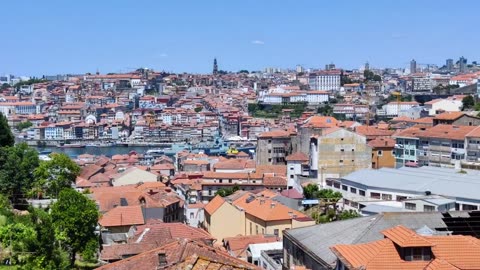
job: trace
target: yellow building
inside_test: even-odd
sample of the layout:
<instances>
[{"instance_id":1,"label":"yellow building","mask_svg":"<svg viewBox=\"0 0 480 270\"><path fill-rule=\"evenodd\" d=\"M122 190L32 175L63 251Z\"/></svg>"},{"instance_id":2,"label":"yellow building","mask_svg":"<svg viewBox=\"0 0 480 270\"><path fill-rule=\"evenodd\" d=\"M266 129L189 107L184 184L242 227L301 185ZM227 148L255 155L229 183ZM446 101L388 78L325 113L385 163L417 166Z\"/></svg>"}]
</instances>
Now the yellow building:
<instances>
[{"instance_id":1,"label":"yellow building","mask_svg":"<svg viewBox=\"0 0 480 270\"><path fill-rule=\"evenodd\" d=\"M308 226L315 224L314 220L300 212L290 208L270 198L277 193L270 191L264 191L257 194L243 191L239 191L229 197L223 198L216 196L205 208L205 219L204 226L207 231L218 240L239 235L256 235L263 234L274 235L282 237L284 230Z\"/></svg>"}]
</instances>

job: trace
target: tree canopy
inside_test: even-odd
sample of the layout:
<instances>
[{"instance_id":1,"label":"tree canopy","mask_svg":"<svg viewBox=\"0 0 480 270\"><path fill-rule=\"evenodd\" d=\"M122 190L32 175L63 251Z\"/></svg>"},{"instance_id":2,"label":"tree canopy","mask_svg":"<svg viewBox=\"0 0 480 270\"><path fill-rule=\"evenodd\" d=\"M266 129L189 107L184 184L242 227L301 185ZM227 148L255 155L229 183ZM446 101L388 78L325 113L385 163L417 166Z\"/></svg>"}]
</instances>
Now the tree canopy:
<instances>
[{"instance_id":1,"label":"tree canopy","mask_svg":"<svg viewBox=\"0 0 480 270\"><path fill-rule=\"evenodd\" d=\"M11 146L13 146L15 142L14 137L8 124L7 118L0 111L0 147Z\"/></svg>"},{"instance_id":2,"label":"tree canopy","mask_svg":"<svg viewBox=\"0 0 480 270\"><path fill-rule=\"evenodd\" d=\"M228 188L222 188L217 191L216 194L217 195L222 196L220 197L225 197L230 195L234 193L240 189L241 188L237 185L232 186L234 187Z\"/></svg>"},{"instance_id":3,"label":"tree canopy","mask_svg":"<svg viewBox=\"0 0 480 270\"><path fill-rule=\"evenodd\" d=\"M24 143L23 143L10 147L4 147L0 153L0 192L12 200L14 206L21 205L25 203L24 199L29 191L30 192L33 187L35 182L34 175L34 171L39 165L38 153L33 149L29 147Z\"/></svg>"},{"instance_id":4,"label":"tree canopy","mask_svg":"<svg viewBox=\"0 0 480 270\"><path fill-rule=\"evenodd\" d=\"M72 189L65 189L60 192L57 202L52 205L51 214L56 237L64 246L68 247L70 258L70 265L73 266L77 252L83 252L87 248L92 245L92 241L97 241L97 237L95 234L95 228L98 222L99 214L95 203L84 195Z\"/></svg>"},{"instance_id":5,"label":"tree canopy","mask_svg":"<svg viewBox=\"0 0 480 270\"><path fill-rule=\"evenodd\" d=\"M56 198L58 193L63 189L71 186L75 181L80 172L80 167L65 154L61 153L52 153L50 156L52 160L42 161L34 173L36 182L36 190L43 195L43 191L48 196Z\"/></svg>"},{"instance_id":6,"label":"tree canopy","mask_svg":"<svg viewBox=\"0 0 480 270\"><path fill-rule=\"evenodd\" d=\"M462 99L462 105L463 105L462 109L465 110L473 108L475 106L475 102L474 98L470 95L466 96Z\"/></svg>"}]
</instances>

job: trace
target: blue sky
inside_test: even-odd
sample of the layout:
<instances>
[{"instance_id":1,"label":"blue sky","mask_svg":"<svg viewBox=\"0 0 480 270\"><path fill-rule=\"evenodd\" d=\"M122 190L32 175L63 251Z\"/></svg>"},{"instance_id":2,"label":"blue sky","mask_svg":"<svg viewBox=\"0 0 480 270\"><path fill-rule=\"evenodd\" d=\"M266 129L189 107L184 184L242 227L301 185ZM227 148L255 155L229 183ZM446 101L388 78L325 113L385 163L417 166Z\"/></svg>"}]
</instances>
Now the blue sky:
<instances>
[{"instance_id":1,"label":"blue sky","mask_svg":"<svg viewBox=\"0 0 480 270\"><path fill-rule=\"evenodd\" d=\"M359 68L367 59L372 67L406 67L413 57L420 63L444 64L446 58L457 58L463 55L470 61L480 59L477 52L480 39L477 15L480 5L480 1L416 0L395 1L391 0L366 1L276 0L221 0L217 1L201 0L182 1L138 0L134 1L112 0L52 1L17 0L2 2L0 22L0 74L32 75L94 72L98 69L101 73L129 71L137 67L151 67L157 70L200 73L211 72L213 59L217 57L220 69L235 71L242 69L259 70L269 66L285 68L300 64L306 67L321 67L330 62L346 68Z\"/></svg>"}]
</instances>

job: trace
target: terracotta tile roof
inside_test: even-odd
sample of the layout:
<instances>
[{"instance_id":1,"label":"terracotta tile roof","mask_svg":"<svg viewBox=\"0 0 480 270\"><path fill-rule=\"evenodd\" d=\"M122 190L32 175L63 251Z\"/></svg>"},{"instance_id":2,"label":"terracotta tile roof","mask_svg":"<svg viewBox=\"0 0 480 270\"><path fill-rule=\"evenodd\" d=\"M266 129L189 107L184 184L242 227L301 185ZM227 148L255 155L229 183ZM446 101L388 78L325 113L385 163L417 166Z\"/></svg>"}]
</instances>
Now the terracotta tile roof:
<instances>
[{"instance_id":1,"label":"terracotta tile roof","mask_svg":"<svg viewBox=\"0 0 480 270\"><path fill-rule=\"evenodd\" d=\"M480 269L480 240L470 236L455 235L453 236L422 236L413 231L402 226L397 226L382 232L386 238L384 239L364 244L350 245L336 245L331 248L332 252L350 269L364 269L368 270L385 269L401 270L418 269L440 270L469 269ZM433 260L406 261L401 256L401 252L397 249L397 245L401 247L431 247Z\"/></svg>"},{"instance_id":2,"label":"terracotta tile roof","mask_svg":"<svg viewBox=\"0 0 480 270\"><path fill-rule=\"evenodd\" d=\"M209 163L209 161L205 160L197 160L193 159L190 159L183 161L183 164L186 165L208 165Z\"/></svg>"},{"instance_id":3,"label":"terracotta tile roof","mask_svg":"<svg viewBox=\"0 0 480 270\"><path fill-rule=\"evenodd\" d=\"M301 152L297 152L290 155L285 158L286 161L308 161L309 159L309 157L305 154Z\"/></svg>"},{"instance_id":4,"label":"terracotta tile roof","mask_svg":"<svg viewBox=\"0 0 480 270\"><path fill-rule=\"evenodd\" d=\"M178 240L157 248L125 259L120 261L97 268L101 270L109 269L122 270L128 270L132 269L139 270L164 269L178 270L179 269L206 269L211 270L230 269L234 270L239 269L260 269L255 266L244 261L233 257L225 252L206 245L200 242L192 240ZM160 264L159 257L162 257L158 254L163 254L165 259L164 264Z\"/></svg>"},{"instance_id":5,"label":"terracotta tile roof","mask_svg":"<svg viewBox=\"0 0 480 270\"><path fill-rule=\"evenodd\" d=\"M256 137L258 138L289 138L291 135L291 133L287 131L281 130L273 130L275 131L270 131L261 133Z\"/></svg>"},{"instance_id":6,"label":"terracotta tile roof","mask_svg":"<svg viewBox=\"0 0 480 270\"><path fill-rule=\"evenodd\" d=\"M394 148L395 146L396 141L394 139L390 138L384 138L378 137L368 142L368 145L372 147L373 148Z\"/></svg>"},{"instance_id":7,"label":"terracotta tile roof","mask_svg":"<svg viewBox=\"0 0 480 270\"><path fill-rule=\"evenodd\" d=\"M99 224L105 227L127 226L130 225L140 225L145 223L144 216L143 217L142 207L138 205L139 206L118 206L109 211L102 216L99 221Z\"/></svg>"},{"instance_id":8,"label":"terracotta tile roof","mask_svg":"<svg viewBox=\"0 0 480 270\"><path fill-rule=\"evenodd\" d=\"M302 213L286 206L280 203L268 198L258 197L251 193L247 192L231 203L234 205L240 207L247 213L260 219L264 221L290 220L296 217L300 218L307 217Z\"/></svg>"},{"instance_id":9,"label":"terracotta tile roof","mask_svg":"<svg viewBox=\"0 0 480 270\"><path fill-rule=\"evenodd\" d=\"M255 168L255 164L253 163L252 165L252 160L242 159L226 159L228 160L220 161L214 164L214 169L222 169L241 170L246 169L248 165L250 169L251 167Z\"/></svg>"},{"instance_id":10,"label":"terracotta tile roof","mask_svg":"<svg viewBox=\"0 0 480 270\"><path fill-rule=\"evenodd\" d=\"M286 176L287 172L287 166L285 165L257 165L256 169L255 167L255 172L262 175L266 173L273 173L276 175L282 175Z\"/></svg>"},{"instance_id":11,"label":"terracotta tile roof","mask_svg":"<svg viewBox=\"0 0 480 270\"><path fill-rule=\"evenodd\" d=\"M102 171L103 169L102 167L94 164L90 164L85 166L81 169L80 176L85 179L90 180L91 177L96 174Z\"/></svg>"},{"instance_id":12,"label":"terracotta tile roof","mask_svg":"<svg viewBox=\"0 0 480 270\"><path fill-rule=\"evenodd\" d=\"M281 239L274 235L250 235L248 236L240 236L230 237L224 238L223 242L226 247L228 252L233 256L239 258L247 258L247 249L250 244L267 243L277 242Z\"/></svg>"},{"instance_id":13,"label":"terracotta tile roof","mask_svg":"<svg viewBox=\"0 0 480 270\"><path fill-rule=\"evenodd\" d=\"M480 126L477 127L468 133L467 132L466 137L480 137Z\"/></svg>"},{"instance_id":14,"label":"terracotta tile roof","mask_svg":"<svg viewBox=\"0 0 480 270\"><path fill-rule=\"evenodd\" d=\"M337 126L338 122L334 117L328 116L323 116L315 115L305 120L302 126L304 127L319 128L327 128Z\"/></svg>"},{"instance_id":15,"label":"terracotta tile roof","mask_svg":"<svg viewBox=\"0 0 480 270\"><path fill-rule=\"evenodd\" d=\"M282 176L272 176L268 177L266 175L263 179L263 185L266 187L285 187L287 186L287 182L286 177Z\"/></svg>"},{"instance_id":16,"label":"terracotta tile roof","mask_svg":"<svg viewBox=\"0 0 480 270\"><path fill-rule=\"evenodd\" d=\"M431 247L433 244L425 239L425 238L419 235L414 231L410 229L400 225L380 232L386 237L401 247Z\"/></svg>"},{"instance_id":17,"label":"terracotta tile roof","mask_svg":"<svg viewBox=\"0 0 480 270\"><path fill-rule=\"evenodd\" d=\"M393 130L379 129L378 127L370 126L358 126L356 127L355 128L355 132L362 135L367 136L391 136L394 132Z\"/></svg>"},{"instance_id":18,"label":"terracotta tile roof","mask_svg":"<svg viewBox=\"0 0 480 270\"><path fill-rule=\"evenodd\" d=\"M441 124L432 127L417 135L421 137L432 138L436 138L456 140L464 140L467 134L472 131L477 127L473 126L466 126L446 125Z\"/></svg>"},{"instance_id":19,"label":"terracotta tile roof","mask_svg":"<svg viewBox=\"0 0 480 270\"><path fill-rule=\"evenodd\" d=\"M221 196L217 195L206 205L204 209L208 214L213 215L217 209L218 210L225 201Z\"/></svg>"},{"instance_id":20,"label":"terracotta tile roof","mask_svg":"<svg viewBox=\"0 0 480 270\"><path fill-rule=\"evenodd\" d=\"M433 125L433 117L422 117L424 118L419 118L413 121L416 123L419 124L426 124Z\"/></svg>"},{"instance_id":21,"label":"terracotta tile roof","mask_svg":"<svg viewBox=\"0 0 480 270\"><path fill-rule=\"evenodd\" d=\"M434 117L435 120L455 120L461 117L466 114L463 112L446 112L439 114Z\"/></svg>"}]
</instances>

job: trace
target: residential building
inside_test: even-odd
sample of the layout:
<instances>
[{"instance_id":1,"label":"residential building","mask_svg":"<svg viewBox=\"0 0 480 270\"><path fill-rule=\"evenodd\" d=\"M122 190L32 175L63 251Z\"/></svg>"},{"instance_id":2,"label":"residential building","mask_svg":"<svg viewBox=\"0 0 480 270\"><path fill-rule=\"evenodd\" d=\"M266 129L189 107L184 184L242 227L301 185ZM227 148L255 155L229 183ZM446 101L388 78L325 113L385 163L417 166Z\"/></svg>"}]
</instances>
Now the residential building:
<instances>
[{"instance_id":1,"label":"residential building","mask_svg":"<svg viewBox=\"0 0 480 270\"><path fill-rule=\"evenodd\" d=\"M317 181L323 186L325 186L325 180L332 177L337 178L348 174L357 170L371 167L371 147L367 145L366 137L345 129L337 127L333 127L323 131L322 136L315 136L310 139L310 170L315 171L312 175L318 175Z\"/></svg>"},{"instance_id":2,"label":"residential building","mask_svg":"<svg viewBox=\"0 0 480 270\"><path fill-rule=\"evenodd\" d=\"M302 194L303 190L299 177L303 176L306 177L310 177L310 158L305 154L301 152L296 152L286 157L287 165L287 190L292 188L296 190Z\"/></svg>"},{"instance_id":3,"label":"residential building","mask_svg":"<svg viewBox=\"0 0 480 270\"><path fill-rule=\"evenodd\" d=\"M414 102L391 102L385 105L383 105L381 110L377 110L377 114L381 116L391 117L395 117L398 116L400 111L403 111L419 105L417 102L413 101Z\"/></svg>"},{"instance_id":4,"label":"residential building","mask_svg":"<svg viewBox=\"0 0 480 270\"><path fill-rule=\"evenodd\" d=\"M335 70L328 70L322 71L315 73L310 74L309 77L309 82L310 90L317 90L336 91L340 90L341 85L340 78L341 72L342 71L338 70L333 69Z\"/></svg>"},{"instance_id":5,"label":"residential building","mask_svg":"<svg viewBox=\"0 0 480 270\"><path fill-rule=\"evenodd\" d=\"M466 152L466 161L468 162L479 163L480 161L480 127L476 127L475 129L470 132L466 134L465 138Z\"/></svg>"},{"instance_id":6,"label":"residential building","mask_svg":"<svg viewBox=\"0 0 480 270\"><path fill-rule=\"evenodd\" d=\"M209 203L205 206L205 219L204 228L213 236L219 240L229 237L240 235L254 235L267 234L282 237L284 230L312 225L316 222L302 213L273 200L267 196L262 196L262 193L255 194L248 192L238 191L232 195L225 198L217 196Z\"/></svg>"},{"instance_id":7,"label":"residential building","mask_svg":"<svg viewBox=\"0 0 480 270\"><path fill-rule=\"evenodd\" d=\"M453 71L454 66L453 59L447 59L446 62L446 67L447 71Z\"/></svg>"},{"instance_id":8,"label":"residential building","mask_svg":"<svg viewBox=\"0 0 480 270\"><path fill-rule=\"evenodd\" d=\"M429 115L432 116L445 112L457 112L461 111L463 105L462 100L464 96L453 96L448 98L440 99L436 99L429 101L424 104L426 110L428 110Z\"/></svg>"},{"instance_id":9,"label":"residential building","mask_svg":"<svg viewBox=\"0 0 480 270\"><path fill-rule=\"evenodd\" d=\"M458 111L459 112L453 111L455 112L446 112L436 115L433 119L433 125L444 124L450 125L465 126L476 126L480 125L480 117L469 115L464 112Z\"/></svg>"},{"instance_id":10,"label":"residential building","mask_svg":"<svg viewBox=\"0 0 480 270\"><path fill-rule=\"evenodd\" d=\"M259 134L257 140L256 161L258 165L271 164L273 165L278 164L285 164L285 160L286 156L292 152L292 138L294 134L292 132L281 130L275 130L273 131L266 132Z\"/></svg>"},{"instance_id":11,"label":"residential building","mask_svg":"<svg viewBox=\"0 0 480 270\"><path fill-rule=\"evenodd\" d=\"M281 239L277 236L273 235L266 235L261 234L257 235L250 235L246 236L242 235L230 237L223 239L223 245L229 254L232 256L252 263L251 255L248 251L249 245L253 244L272 243L277 243Z\"/></svg>"},{"instance_id":12,"label":"residential building","mask_svg":"<svg viewBox=\"0 0 480 270\"><path fill-rule=\"evenodd\" d=\"M480 254L480 240L472 236L456 235L434 235L433 231L423 231L417 232L403 226L399 225L382 231L384 239L371 242L352 245L348 244L339 244L332 247L331 250L337 256L336 270L351 269L363 269L368 270L400 268L407 269L480 269L480 260L477 259Z\"/></svg>"},{"instance_id":13,"label":"residential building","mask_svg":"<svg viewBox=\"0 0 480 270\"><path fill-rule=\"evenodd\" d=\"M159 175L154 173L149 172L135 167L131 167L116 175L112 176L112 185L115 186L119 186L130 185L139 183L154 182L158 182L160 179Z\"/></svg>"},{"instance_id":14,"label":"residential building","mask_svg":"<svg viewBox=\"0 0 480 270\"><path fill-rule=\"evenodd\" d=\"M283 261L283 269L292 269L297 266L302 266L308 269L316 270L331 269L336 269L337 261L337 256L331 251L330 247L341 244L349 245L367 243L374 241L381 240L385 238L380 232L384 230L398 225L402 225L415 231L425 231L429 232L433 231L434 234L444 234L449 231L454 235L459 234L475 236L478 231L478 227L473 224L476 217L470 217L468 213L462 212L449 212L443 214L439 212L400 212L396 213L382 213L377 215L327 223L303 228L289 230L284 232L283 243L284 252ZM467 226L474 226L464 231L464 227L459 228L459 224ZM391 269L387 266L381 269Z\"/></svg>"},{"instance_id":15,"label":"residential building","mask_svg":"<svg viewBox=\"0 0 480 270\"><path fill-rule=\"evenodd\" d=\"M386 138L378 137L368 142L368 144L372 150L372 162L371 169L377 169L385 167L394 168L395 166L395 140L391 138Z\"/></svg>"},{"instance_id":16,"label":"residential building","mask_svg":"<svg viewBox=\"0 0 480 270\"><path fill-rule=\"evenodd\" d=\"M214 270L228 269L237 270L255 270L259 268L254 265L236 258L232 257L225 252L212 247L199 241L194 240L176 239L157 248L151 249L134 256L126 257L125 259L99 267L98 270L114 270L133 269L140 270L163 269L169 270L184 269L197 269L202 268Z\"/></svg>"}]
</instances>

